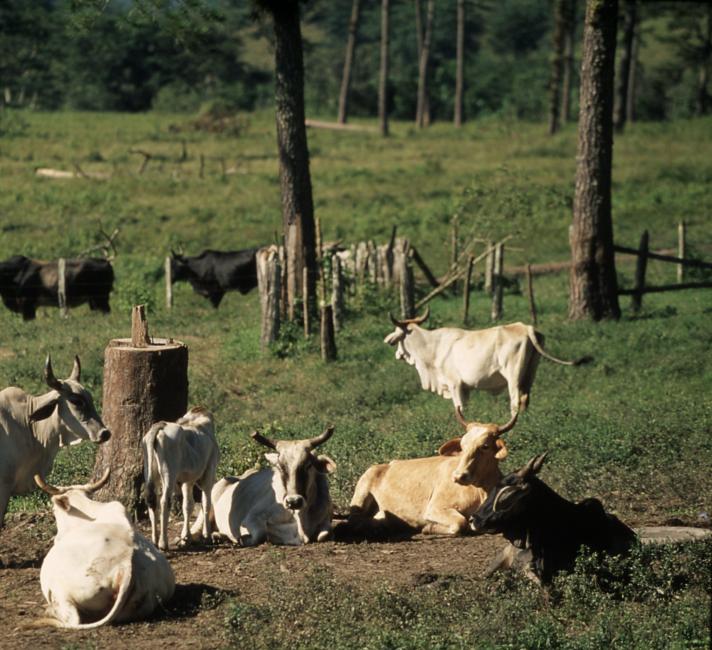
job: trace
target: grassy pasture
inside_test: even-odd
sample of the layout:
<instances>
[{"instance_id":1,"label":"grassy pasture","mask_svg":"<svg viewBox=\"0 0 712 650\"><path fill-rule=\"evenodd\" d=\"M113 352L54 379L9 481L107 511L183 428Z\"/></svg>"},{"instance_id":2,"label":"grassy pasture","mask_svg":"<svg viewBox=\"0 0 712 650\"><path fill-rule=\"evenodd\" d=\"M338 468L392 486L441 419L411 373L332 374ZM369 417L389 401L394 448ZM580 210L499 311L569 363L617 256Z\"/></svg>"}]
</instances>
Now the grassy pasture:
<instances>
[{"instance_id":1,"label":"grassy pasture","mask_svg":"<svg viewBox=\"0 0 712 650\"><path fill-rule=\"evenodd\" d=\"M185 116L29 112L13 116L13 126L0 141L0 244L3 258L19 253L46 259L72 255L97 241L98 226L121 228L111 315L105 318L78 307L63 321L56 310L41 309L33 323L0 309L0 382L40 392L44 353L52 351L56 374L68 373L74 353L82 355L84 381L100 400L103 350L109 338L128 335L130 305L146 301L152 334L183 339L190 347L190 399L215 411L223 454L220 473L240 472L257 462L261 452L246 436L258 427L277 437L305 437L335 423L336 433L325 449L339 464L331 483L338 511L346 508L356 481L368 465L389 459L429 455L445 440L459 434L450 403L421 389L414 369L394 360L392 350L382 343L396 299L367 288L352 299L346 327L338 339L339 361L326 367L319 359L316 340L304 341L298 327L287 327L271 355L259 353L258 295L228 294L218 312L184 285L176 285L174 311L163 308L162 260L173 245L193 255L206 247L230 249L272 242L281 220L274 128L270 114L243 116L238 136L211 135L186 129ZM573 500L594 495L630 523L660 523L675 517L691 524L712 513L712 305L709 290L647 295L640 315L632 317L623 298L624 317L617 323L573 323L566 321L568 277L563 274L536 278L535 290L548 350L564 359L592 353L594 364L568 369L542 360L529 409L508 439L510 454L504 469L514 469L535 453L550 450L543 477ZM450 218L459 213L462 232L491 237L512 233L507 265L567 260L577 134L572 126L550 139L541 125L483 119L458 132L440 123L421 134L405 123L394 123L392 138L310 130L309 136L315 205L327 238L386 240L394 223L438 273L448 267ZM638 561L651 572L640 593L612 596L590 585L585 568L559 588L559 600L547 601L517 578L453 583L428 596L333 589L330 614L336 621L355 614L360 638L341 629L335 647L471 647L476 638L486 647L696 647L710 641L705 615L711 603L702 586L709 571L709 544L705 558L699 548L644 555ZM712 258L712 119L662 124L635 124L616 140L613 202L616 242L634 247L644 227L650 231L652 249L675 247L677 221L687 219L691 254ZM258 629L264 613L238 601L226 612L226 644L247 633L257 647L281 647L290 628L289 592L275 591L270 635ZM60 452L52 478L57 483L83 480L92 466L93 450L84 445ZM466 412L472 420L506 421L508 400L475 393ZM77 163L84 171L111 171L110 181L38 179L34 167L72 168ZM447 295L432 302L431 326L460 325L461 300ZM505 321L529 320L526 299L515 287L505 297ZM305 630L316 636L299 638L299 648L323 644L316 606L305 613ZM441 623L452 607L467 611L469 624L452 637ZM488 325L489 303L479 290L472 297L473 327ZM674 282L673 265L649 263L649 283ZM514 627L503 634L468 602L471 594L495 620L511 620ZM40 495L12 499L11 511L44 508ZM136 173L141 157L127 152L133 146L154 154L143 176ZM657 593L651 582L685 574L685 582ZM631 286L634 266L620 258L619 283ZM307 576L303 588L323 605L317 578ZM390 614L381 620L366 612L376 604ZM206 156L205 178L198 177L200 154ZM222 176L220 158L235 172ZM181 163L181 141L186 143L188 158ZM668 612L657 626L663 604Z\"/></svg>"}]
</instances>

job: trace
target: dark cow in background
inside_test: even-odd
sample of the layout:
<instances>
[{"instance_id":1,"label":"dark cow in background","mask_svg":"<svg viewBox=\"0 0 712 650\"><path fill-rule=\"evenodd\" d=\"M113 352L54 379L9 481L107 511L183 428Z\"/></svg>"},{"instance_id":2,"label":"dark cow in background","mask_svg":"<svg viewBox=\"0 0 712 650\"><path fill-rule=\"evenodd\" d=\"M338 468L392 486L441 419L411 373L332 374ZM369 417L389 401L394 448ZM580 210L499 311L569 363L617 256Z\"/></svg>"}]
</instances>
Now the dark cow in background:
<instances>
[{"instance_id":1,"label":"dark cow in background","mask_svg":"<svg viewBox=\"0 0 712 650\"><path fill-rule=\"evenodd\" d=\"M14 312L21 313L25 321L35 319L37 306L58 306L58 261L44 262L21 256L15 256L0 262L0 295L5 306ZM66 259L66 305L72 307L88 302L91 309L110 313L109 296L113 288L114 272L109 260L95 258Z\"/></svg>"},{"instance_id":2,"label":"dark cow in background","mask_svg":"<svg viewBox=\"0 0 712 650\"><path fill-rule=\"evenodd\" d=\"M218 307L226 291L237 290L244 295L257 286L256 254L259 248L250 248L237 251L225 251L205 250L200 255L191 257L172 252L171 263L171 276L172 282L187 280L198 294L208 298L214 307Z\"/></svg>"},{"instance_id":3,"label":"dark cow in background","mask_svg":"<svg viewBox=\"0 0 712 650\"><path fill-rule=\"evenodd\" d=\"M599 499L589 498L575 504L561 497L536 476L545 460L545 453L531 459L523 468L504 477L494 490L490 491L485 502L470 520L470 527L476 533L500 533L511 543L490 566L488 575L500 568L517 567L536 582L548 583L558 571L573 571L577 555L584 545L594 552L616 555L626 555L637 540L635 532L613 515L606 513Z\"/></svg>"}]
</instances>

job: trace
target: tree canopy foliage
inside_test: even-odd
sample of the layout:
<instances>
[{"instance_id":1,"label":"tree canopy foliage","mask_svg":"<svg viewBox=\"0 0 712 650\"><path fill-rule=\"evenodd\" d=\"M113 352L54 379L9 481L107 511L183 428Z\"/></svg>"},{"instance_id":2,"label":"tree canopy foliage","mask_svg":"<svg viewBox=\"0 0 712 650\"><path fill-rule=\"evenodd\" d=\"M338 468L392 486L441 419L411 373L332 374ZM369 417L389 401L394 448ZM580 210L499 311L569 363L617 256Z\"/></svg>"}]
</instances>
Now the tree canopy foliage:
<instances>
[{"instance_id":1,"label":"tree canopy foliage","mask_svg":"<svg viewBox=\"0 0 712 650\"><path fill-rule=\"evenodd\" d=\"M0 98L5 104L45 109L68 108L91 110L141 111L146 110L194 111L206 102L216 102L234 110L249 110L273 103L271 32L255 3L236 0L5 0L0 5ZM464 114L468 118L495 113L526 119L541 119L546 115L548 71L553 23L551 4L548 0L469 0L466 4ZM695 87L701 56L709 56L703 43L686 36L705 32L707 13L703 3L646 3L641 26L638 118L656 119L694 114L697 98ZM351 2L308 0L302 3L305 52L305 99L309 115L336 116ZM414 0L392 2L389 110L394 118L413 119L417 97L418 61ZM380 32L380 2L363 0L348 112L355 117L376 115ZM451 120L455 82L456 1L436 3L431 59L430 110L434 119Z\"/></svg>"}]
</instances>

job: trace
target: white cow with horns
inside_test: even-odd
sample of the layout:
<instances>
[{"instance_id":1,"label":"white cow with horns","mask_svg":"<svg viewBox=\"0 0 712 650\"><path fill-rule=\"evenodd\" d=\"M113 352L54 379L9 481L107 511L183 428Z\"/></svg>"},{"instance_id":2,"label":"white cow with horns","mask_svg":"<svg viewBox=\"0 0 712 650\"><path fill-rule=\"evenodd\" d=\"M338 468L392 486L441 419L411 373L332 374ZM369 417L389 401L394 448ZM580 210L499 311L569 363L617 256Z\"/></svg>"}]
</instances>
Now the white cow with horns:
<instances>
[{"instance_id":1,"label":"white cow with horns","mask_svg":"<svg viewBox=\"0 0 712 650\"><path fill-rule=\"evenodd\" d=\"M167 560L150 541L133 528L123 505L117 501L102 503L94 501L89 496L108 481L109 469L97 483L65 487L55 487L48 484L37 474L34 478L38 485L50 495L57 526L57 533L52 547L43 561L40 573L41 590L49 605L48 612L51 617L38 622L71 629L92 629L106 624L146 618L159 605L166 603L174 593L175 581L173 572Z\"/></svg>"},{"instance_id":2,"label":"white cow with horns","mask_svg":"<svg viewBox=\"0 0 712 650\"><path fill-rule=\"evenodd\" d=\"M455 408L462 408L472 390L481 390L496 395L505 389L509 391L511 415L526 409L540 357L544 357L556 363L572 366L588 362L592 358L586 357L573 361L566 361L553 357L543 349L544 336L532 327L521 323L508 324L481 330L466 330L458 328L442 328L427 330L420 327L430 314L428 307L422 316L406 320L397 320L391 315L395 330L385 337L384 342L396 348L395 356L416 367L422 387L453 401Z\"/></svg>"},{"instance_id":3,"label":"white cow with horns","mask_svg":"<svg viewBox=\"0 0 712 650\"><path fill-rule=\"evenodd\" d=\"M51 471L53 462L60 447L77 444L85 439L100 444L110 439L110 431L106 428L96 410L91 394L80 383L81 367L79 357L75 357L72 373L66 380L58 380L53 372L49 354L45 362L44 379L51 391L36 397L17 387L8 387L0 392L0 528L3 521L9 499L12 495L29 493L34 487L33 476L37 474L44 479Z\"/></svg>"},{"instance_id":4,"label":"white cow with horns","mask_svg":"<svg viewBox=\"0 0 712 650\"><path fill-rule=\"evenodd\" d=\"M217 531L235 543L245 546L255 546L267 540L275 544L296 545L323 541L331 537L333 506L330 497L327 476L335 470L336 463L326 455L314 455L313 450L331 437L334 429L330 426L321 434L310 439L274 441L255 431L251 435L255 441L275 451L264 456L273 467L257 470L250 470L239 477L228 477L217 482L212 492L213 514ZM195 535L201 530L202 522L199 516L191 531Z\"/></svg>"}]
</instances>

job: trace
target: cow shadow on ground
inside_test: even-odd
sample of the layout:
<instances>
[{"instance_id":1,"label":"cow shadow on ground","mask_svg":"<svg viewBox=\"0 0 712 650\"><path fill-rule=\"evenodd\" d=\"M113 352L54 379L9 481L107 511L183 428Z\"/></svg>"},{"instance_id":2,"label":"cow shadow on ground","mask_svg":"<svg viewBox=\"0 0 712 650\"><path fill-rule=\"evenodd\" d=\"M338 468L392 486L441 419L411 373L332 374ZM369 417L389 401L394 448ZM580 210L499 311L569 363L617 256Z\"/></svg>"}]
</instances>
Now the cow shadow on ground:
<instances>
[{"instance_id":1,"label":"cow shadow on ground","mask_svg":"<svg viewBox=\"0 0 712 650\"><path fill-rule=\"evenodd\" d=\"M216 609L227 599L235 596L238 592L222 589L202 583L188 583L186 584L177 584L174 595L168 603L164 606L165 618L193 618L201 612Z\"/></svg>"},{"instance_id":2,"label":"cow shadow on ground","mask_svg":"<svg viewBox=\"0 0 712 650\"><path fill-rule=\"evenodd\" d=\"M411 541L414 536L418 535L420 531L410 526L392 513L387 513L384 519L365 518L351 519L347 517L335 519L333 530L333 541L343 543L377 542L382 543L397 543Z\"/></svg>"}]
</instances>

